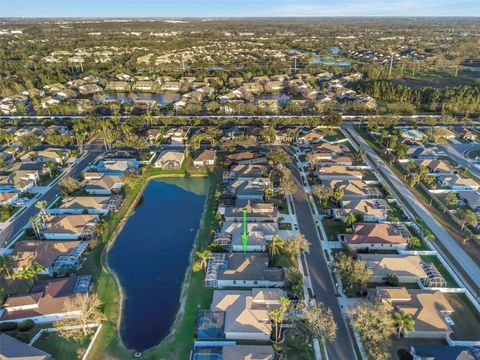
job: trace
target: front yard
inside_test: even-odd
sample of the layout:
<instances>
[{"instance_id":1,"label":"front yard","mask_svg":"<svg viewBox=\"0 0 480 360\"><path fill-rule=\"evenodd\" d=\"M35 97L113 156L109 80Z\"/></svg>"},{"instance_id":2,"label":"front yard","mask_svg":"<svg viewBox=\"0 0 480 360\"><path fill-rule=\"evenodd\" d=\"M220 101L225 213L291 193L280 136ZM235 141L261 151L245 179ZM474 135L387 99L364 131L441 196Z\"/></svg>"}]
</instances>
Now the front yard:
<instances>
[{"instance_id":1,"label":"front yard","mask_svg":"<svg viewBox=\"0 0 480 360\"><path fill-rule=\"evenodd\" d=\"M54 332L52 333L43 333L39 339L34 343L34 347L35 347L48 353L56 360L68 360L81 359L86 351L91 340L91 337L87 337L81 341L68 340L63 338L59 336Z\"/></svg>"},{"instance_id":2,"label":"front yard","mask_svg":"<svg viewBox=\"0 0 480 360\"><path fill-rule=\"evenodd\" d=\"M444 293L445 297L453 308L454 312L451 317L455 324L452 328L454 332L451 337L455 340L463 340L480 341L480 315L473 305L464 294Z\"/></svg>"},{"instance_id":3,"label":"front yard","mask_svg":"<svg viewBox=\"0 0 480 360\"><path fill-rule=\"evenodd\" d=\"M322 222L327 238L328 241L338 241L338 235L346 233L348 228L347 224L342 221L335 221L323 220Z\"/></svg>"}]
</instances>

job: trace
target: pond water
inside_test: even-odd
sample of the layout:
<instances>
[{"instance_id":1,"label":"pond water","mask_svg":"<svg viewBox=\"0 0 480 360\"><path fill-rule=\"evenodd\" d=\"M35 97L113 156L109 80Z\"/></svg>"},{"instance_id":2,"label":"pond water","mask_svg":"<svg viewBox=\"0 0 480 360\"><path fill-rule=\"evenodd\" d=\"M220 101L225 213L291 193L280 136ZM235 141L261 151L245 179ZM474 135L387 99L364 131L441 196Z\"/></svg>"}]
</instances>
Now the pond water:
<instances>
[{"instance_id":1,"label":"pond water","mask_svg":"<svg viewBox=\"0 0 480 360\"><path fill-rule=\"evenodd\" d=\"M311 64L320 63L326 65L333 65L342 66L346 67L351 65L351 62L345 61L336 61L334 57L330 56L325 56L321 57L318 57L311 60L310 61Z\"/></svg>"},{"instance_id":2,"label":"pond water","mask_svg":"<svg viewBox=\"0 0 480 360\"><path fill-rule=\"evenodd\" d=\"M129 218L106 256L110 268L116 273L124 294L124 301L120 327L120 335L127 348L142 351L158 344L166 337L178 311L182 285L189 262L189 256L199 227L208 188L208 178L170 178L172 179L153 180L147 185L142 198L134 212Z\"/></svg>"},{"instance_id":3,"label":"pond water","mask_svg":"<svg viewBox=\"0 0 480 360\"><path fill-rule=\"evenodd\" d=\"M119 93L113 92L109 93L107 92L102 95L102 100L114 100L120 102L125 102L131 104L136 100L152 100L156 101L160 105L165 105L174 102L178 101L180 98L180 94L176 92L149 93L137 93L133 92L129 93Z\"/></svg>"}]
</instances>

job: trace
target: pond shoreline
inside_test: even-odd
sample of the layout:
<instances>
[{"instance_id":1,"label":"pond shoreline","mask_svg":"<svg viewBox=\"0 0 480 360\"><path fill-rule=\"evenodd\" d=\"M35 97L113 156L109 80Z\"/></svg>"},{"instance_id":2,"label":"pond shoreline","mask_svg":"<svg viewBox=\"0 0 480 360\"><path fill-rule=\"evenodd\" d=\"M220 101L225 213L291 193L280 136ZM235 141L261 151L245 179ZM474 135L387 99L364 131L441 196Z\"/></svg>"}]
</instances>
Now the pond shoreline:
<instances>
[{"instance_id":1,"label":"pond shoreline","mask_svg":"<svg viewBox=\"0 0 480 360\"><path fill-rule=\"evenodd\" d=\"M129 218L133 213L143 195L146 188L152 180L164 178L180 178L189 177L208 178L208 173L183 174L174 174L167 173L147 176L144 181L140 190L131 203L125 214L112 233L106 243L101 256L101 267L106 270L109 275L114 279L119 297L119 303L118 314L115 325L116 339L124 351L131 352L135 352L135 349L129 349L124 343L120 334L120 328L123 312L125 295L117 274L108 264L107 255ZM157 349L167 340L171 338L175 333L175 329L182 317L186 300L185 291L190 280L190 276L193 259L197 244L198 236L201 230L204 225L205 211L209 199L210 185L208 181L208 192L205 199L199 226L194 238L192 248L189 255L189 264L185 271L184 279L181 285L181 291L179 299L180 306L171 326L168 334L157 344L144 351L151 351Z\"/></svg>"}]
</instances>

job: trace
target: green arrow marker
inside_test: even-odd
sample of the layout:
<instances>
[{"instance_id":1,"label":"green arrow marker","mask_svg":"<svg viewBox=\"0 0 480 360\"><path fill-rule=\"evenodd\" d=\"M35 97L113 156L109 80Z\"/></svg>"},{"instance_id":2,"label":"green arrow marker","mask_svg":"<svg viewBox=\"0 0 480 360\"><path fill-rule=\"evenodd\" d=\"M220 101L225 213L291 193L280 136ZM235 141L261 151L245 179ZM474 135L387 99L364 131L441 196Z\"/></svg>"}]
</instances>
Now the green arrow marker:
<instances>
[{"instance_id":1,"label":"green arrow marker","mask_svg":"<svg viewBox=\"0 0 480 360\"><path fill-rule=\"evenodd\" d=\"M246 251L248 243L247 224L247 211L245 208L243 211L243 228L242 239L242 243L243 247L244 255L246 255Z\"/></svg>"}]
</instances>

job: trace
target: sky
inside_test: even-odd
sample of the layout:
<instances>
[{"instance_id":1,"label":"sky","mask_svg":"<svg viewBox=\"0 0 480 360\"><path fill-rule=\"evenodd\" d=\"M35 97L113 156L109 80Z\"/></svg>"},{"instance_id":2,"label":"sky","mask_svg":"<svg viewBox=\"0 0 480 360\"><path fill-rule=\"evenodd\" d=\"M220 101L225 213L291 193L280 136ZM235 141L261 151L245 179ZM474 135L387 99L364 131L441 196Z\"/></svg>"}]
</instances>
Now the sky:
<instances>
[{"instance_id":1,"label":"sky","mask_svg":"<svg viewBox=\"0 0 480 360\"><path fill-rule=\"evenodd\" d=\"M358 16L480 16L480 0L167 0L0 0L0 17L303 17Z\"/></svg>"}]
</instances>

